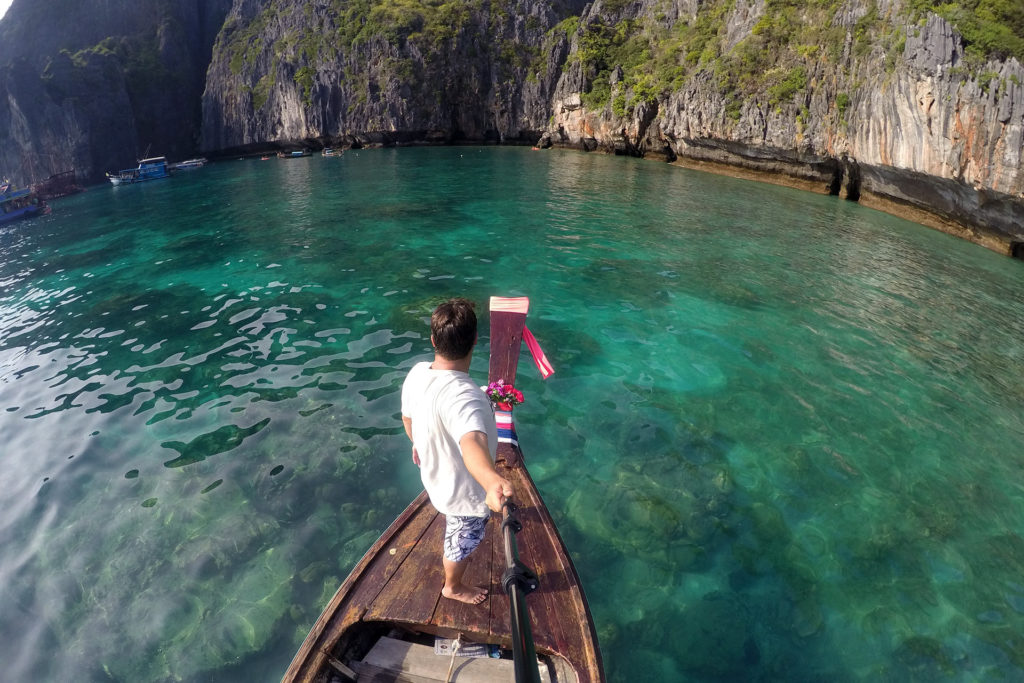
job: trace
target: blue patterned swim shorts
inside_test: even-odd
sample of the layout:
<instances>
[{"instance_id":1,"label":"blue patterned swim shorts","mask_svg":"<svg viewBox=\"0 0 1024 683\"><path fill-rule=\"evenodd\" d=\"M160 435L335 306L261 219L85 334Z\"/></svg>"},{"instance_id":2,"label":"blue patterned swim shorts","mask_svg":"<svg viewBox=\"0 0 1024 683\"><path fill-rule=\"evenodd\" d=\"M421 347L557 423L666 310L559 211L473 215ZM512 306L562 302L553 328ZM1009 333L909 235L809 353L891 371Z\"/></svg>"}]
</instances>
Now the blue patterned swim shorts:
<instances>
[{"instance_id":1,"label":"blue patterned swim shorts","mask_svg":"<svg viewBox=\"0 0 1024 683\"><path fill-rule=\"evenodd\" d=\"M446 515L446 527L444 541L444 558L454 562L458 562L466 558L473 552L483 539L488 518L484 517L461 516Z\"/></svg>"}]
</instances>

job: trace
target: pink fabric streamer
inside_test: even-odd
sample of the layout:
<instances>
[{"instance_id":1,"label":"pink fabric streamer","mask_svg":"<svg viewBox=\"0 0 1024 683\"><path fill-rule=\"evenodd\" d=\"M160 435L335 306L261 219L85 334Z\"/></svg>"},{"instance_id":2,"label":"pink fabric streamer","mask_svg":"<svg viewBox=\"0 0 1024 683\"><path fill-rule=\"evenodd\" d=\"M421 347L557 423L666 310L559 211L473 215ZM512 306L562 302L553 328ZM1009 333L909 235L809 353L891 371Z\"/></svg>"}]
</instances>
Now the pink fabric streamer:
<instances>
[{"instance_id":1,"label":"pink fabric streamer","mask_svg":"<svg viewBox=\"0 0 1024 683\"><path fill-rule=\"evenodd\" d=\"M528 328L524 327L523 332L523 339L527 345L530 351L534 361L544 380L554 373L554 369L536 340Z\"/></svg>"}]
</instances>

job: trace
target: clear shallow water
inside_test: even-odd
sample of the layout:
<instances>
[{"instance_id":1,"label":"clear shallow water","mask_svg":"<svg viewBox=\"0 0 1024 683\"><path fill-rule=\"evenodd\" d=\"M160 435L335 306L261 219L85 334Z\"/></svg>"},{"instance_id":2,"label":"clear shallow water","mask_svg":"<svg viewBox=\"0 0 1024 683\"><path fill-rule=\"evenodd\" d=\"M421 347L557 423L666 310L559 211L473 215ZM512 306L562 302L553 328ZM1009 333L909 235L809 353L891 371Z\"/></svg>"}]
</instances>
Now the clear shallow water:
<instances>
[{"instance_id":1,"label":"clear shallow water","mask_svg":"<svg viewBox=\"0 0 1024 683\"><path fill-rule=\"evenodd\" d=\"M1024 274L1021 264L935 232L843 201L622 158L520 149L447 148L365 151L340 158L225 162L163 182L102 189L57 202L52 216L0 229L0 657L11 680L277 680L322 607L358 558L420 488L398 417L398 391L405 371L430 351L425 323L436 300L459 293L485 304L491 294L531 296L530 324L558 372L544 383L525 357L518 382L528 397L516 417L530 469L574 556L594 612L610 680L999 680L1024 676ZM484 380L488 344L485 315L474 373Z\"/></svg>"}]
</instances>

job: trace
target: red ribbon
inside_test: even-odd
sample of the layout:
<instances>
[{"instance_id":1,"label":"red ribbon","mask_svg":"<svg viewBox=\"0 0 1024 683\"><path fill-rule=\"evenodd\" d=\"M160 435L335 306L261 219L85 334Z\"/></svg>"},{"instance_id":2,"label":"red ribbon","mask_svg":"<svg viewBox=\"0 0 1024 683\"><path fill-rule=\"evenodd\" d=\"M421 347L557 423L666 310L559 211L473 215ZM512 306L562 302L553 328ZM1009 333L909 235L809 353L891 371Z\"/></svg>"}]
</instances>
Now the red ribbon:
<instances>
[{"instance_id":1,"label":"red ribbon","mask_svg":"<svg viewBox=\"0 0 1024 683\"><path fill-rule=\"evenodd\" d=\"M536 340L528 328L524 327L523 332L523 339L527 345L531 353L533 359L541 374L542 378L546 379L554 373L554 369Z\"/></svg>"}]
</instances>

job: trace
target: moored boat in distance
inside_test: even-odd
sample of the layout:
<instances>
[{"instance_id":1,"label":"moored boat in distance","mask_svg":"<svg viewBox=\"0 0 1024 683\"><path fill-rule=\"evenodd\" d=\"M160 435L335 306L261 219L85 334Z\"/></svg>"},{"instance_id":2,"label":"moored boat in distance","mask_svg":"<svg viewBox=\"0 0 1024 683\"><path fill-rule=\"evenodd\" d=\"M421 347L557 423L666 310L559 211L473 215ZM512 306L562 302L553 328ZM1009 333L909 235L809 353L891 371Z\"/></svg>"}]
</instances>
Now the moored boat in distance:
<instances>
[{"instance_id":1,"label":"moored boat in distance","mask_svg":"<svg viewBox=\"0 0 1024 683\"><path fill-rule=\"evenodd\" d=\"M113 174L108 173L107 177L114 186L125 184L132 184L152 180L166 178L170 176L168 164L165 156L140 159L137 167L132 169L125 169Z\"/></svg>"},{"instance_id":2,"label":"moored boat in distance","mask_svg":"<svg viewBox=\"0 0 1024 683\"><path fill-rule=\"evenodd\" d=\"M491 514L484 539L470 558L465 582L490 588L482 603L473 605L441 597L443 575L440 558L445 521L423 492L407 507L359 561L319 617L285 673L283 683L351 683L359 681L547 681L557 683L603 683L605 679L595 627L579 578L557 529L524 464L509 410L501 408L496 469L513 487L514 514L507 506L505 522ZM528 306L528 299L491 297L489 382L514 383Z\"/></svg>"},{"instance_id":3,"label":"moored boat in distance","mask_svg":"<svg viewBox=\"0 0 1024 683\"><path fill-rule=\"evenodd\" d=\"M322 150L322 157L337 157L342 155L342 152L338 151L333 148L327 147Z\"/></svg>"},{"instance_id":4,"label":"moored boat in distance","mask_svg":"<svg viewBox=\"0 0 1024 683\"><path fill-rule=\"evenodd\" d=\"M170 169L174 171L181 170L192 170L201 168L209 162L206 158L200 157L174 163L170 165Z\"/></svg>"},{"instance_id":5,"label":"moored boat in distance","mask_svg":"<svg viewBox=\"0 0 1024 683\"><path fill-rule=\"evenodd\" d=\"M302 157L311 156L311 151L304 149L301 150L283 151L278 152L277 156L280 158L298 158Z\"/></svg>"},{"instance_id":6,"label":"moored boat in distance","mask_svg":"<svg viewBox=\"0 0 1024 683\"><path fill-rule=\"evenodd\" d=\"M32 189L16 189L10 182L5 180L0 186L0 225L18 220L49 213L50 209L42 198L33 193Z\"/></svg>"}]
</instances>

